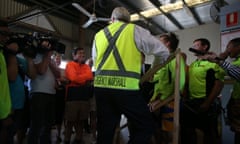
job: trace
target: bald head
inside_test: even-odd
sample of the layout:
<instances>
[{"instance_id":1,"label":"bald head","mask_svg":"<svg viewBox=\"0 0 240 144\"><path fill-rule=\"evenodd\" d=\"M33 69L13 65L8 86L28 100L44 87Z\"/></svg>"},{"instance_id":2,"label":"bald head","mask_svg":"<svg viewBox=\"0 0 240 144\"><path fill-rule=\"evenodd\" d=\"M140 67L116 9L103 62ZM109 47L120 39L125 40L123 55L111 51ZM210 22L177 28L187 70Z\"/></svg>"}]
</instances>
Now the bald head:
<instances>
[{"instance_id":1,"label":"bald head","mask_svg":"<svg viewBox=\"0 0 240 144\"><path fill-rule=\"evenodd\" d=\"M130 22L130 14L126 8L122 7L116 7L113 11L111 17L112 21L113 21L117 20L125 22Z\"/></svg>"}]
</instances>

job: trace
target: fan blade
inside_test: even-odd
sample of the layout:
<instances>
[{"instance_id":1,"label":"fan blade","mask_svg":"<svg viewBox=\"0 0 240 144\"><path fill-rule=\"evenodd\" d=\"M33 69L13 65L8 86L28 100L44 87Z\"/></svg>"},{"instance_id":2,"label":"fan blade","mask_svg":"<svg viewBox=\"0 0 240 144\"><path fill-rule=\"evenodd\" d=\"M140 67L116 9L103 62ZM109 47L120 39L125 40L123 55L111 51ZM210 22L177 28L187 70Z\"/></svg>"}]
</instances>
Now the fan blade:
<instances>
[{"instance_id":1,"label":"fan blade","mask_svg":"<svg viewBox=\"0 0 240 144\"><path fill-rule=\"evenodd\" d=\"M97 20L100 21L110 21L112 19L108 18L97 17Z\"/></svg>"},{"instance_id":2,"label":"fan blade","mask_svg":"<svg viewBox=\"0 0 240 144\"><path fill-rule=\"evenodd\" d=\"M86 22L86 23L82 25L82 28L86 28L92 24L93 22L91 18Z\"/></svg>"},{"instance_id":3,"label":"fan blade","mask_svg":"<svg viewBox=\"0 0 240 144\"><path fill-rule=\"evenodd\" d=\"M94 16L96 15L92 15L85 24L82 25L83 28L86 28L93 23L98 21L96 17Z\"/></svg>"},{"instance_id":4,"label":"fan blade","mask_svg":"<svg viewBox=\"0 0 240 144\"><path fill-rule=\"evenodd\" d=\"M93 16L81 6L77 3L72 3L72 7L73 6L84 14L89 17Z\"/></svg>"}]
</instances>

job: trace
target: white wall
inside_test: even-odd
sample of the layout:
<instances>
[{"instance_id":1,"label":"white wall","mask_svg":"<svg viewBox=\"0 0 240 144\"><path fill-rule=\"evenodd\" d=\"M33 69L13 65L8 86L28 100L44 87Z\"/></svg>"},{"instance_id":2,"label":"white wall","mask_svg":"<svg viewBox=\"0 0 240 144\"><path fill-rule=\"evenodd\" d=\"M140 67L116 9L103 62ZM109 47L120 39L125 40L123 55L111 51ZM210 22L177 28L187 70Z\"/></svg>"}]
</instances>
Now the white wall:
<instances>
[{"instance_id":1,"label":"white wall","mask_svg":"<svg viewBox=\"0 0 240 144\"><path fill-rule=\"evenodd\" d=\"M215 23L210 23L212 24L207 24L192 28L188 29L177 31L175 33L178 37L180 42L179 43L179 48L181 48L181 51L187 54L187 63L190 64L196 57L190 52L188 50L192 45L194 40L198 38L206 38L210 41L211 45L210 51L215 51L213 52L219 53L221 49L220 44L220 25ZM153 57L151 56L147 56L146 59L145 63L151 64L153 59Z\"/></svg>"}]
</instances>

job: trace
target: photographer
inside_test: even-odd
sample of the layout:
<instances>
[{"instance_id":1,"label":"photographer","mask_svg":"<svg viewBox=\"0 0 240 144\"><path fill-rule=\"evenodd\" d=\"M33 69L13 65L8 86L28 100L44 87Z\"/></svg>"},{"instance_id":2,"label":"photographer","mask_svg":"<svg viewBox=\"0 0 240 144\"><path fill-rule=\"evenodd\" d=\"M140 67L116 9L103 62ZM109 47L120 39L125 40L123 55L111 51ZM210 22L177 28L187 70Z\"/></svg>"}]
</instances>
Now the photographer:
<instances>
[{"instance_id":1,"label":"photographer","mask_svg":"<svg viewBox=\"0 0 240 144\"><path fill-rule=\"evenodd\" d=\"M31 80L30 85L30 91L31 119L31 124L29 134L28 143L31 144L38 144L38 143L40 139L40 144L49 144L51 143L50 136L50 131L54 120L55 110L54 112L55 106L55 92L56 94L55 84L56 78L60 77L60 72L59 70L51 59L51 57L53 53L52 45L48 39L40 41L40 45L41 49L46 49L41 53L37 53L35 60L34 58L34 63L37 71L37 75L36 78Z\"/></svg>"},{"instance_id":2,"label":"photographer","mask_svg":"<svg viewBox=\"0 0 240 144\"><path fill-rule=\"evenodd\" d=\"M8 78L11 100L11 114L12 126L7 128L8 133L7 140L8 138L8 143L13 143L14 135L17 134L17 143L21 144L25 135L26 131L25 121L27 121L25 114L24 108L26 97L24 82L25 76L26 75L30 78L35 78L36 74L36 72L35 67L34 67L32 58L29 57L24 55L24 57L23 57L19 55L22 51L20 51L20 47L24 47L24 45L20 44L20 42L24 44L23 39L17 39L12 37L13 35L14 34L7 31L1 31L1 32L6 38L2 47L4 55L6 61Z\"/></svg>"}]
</instances>

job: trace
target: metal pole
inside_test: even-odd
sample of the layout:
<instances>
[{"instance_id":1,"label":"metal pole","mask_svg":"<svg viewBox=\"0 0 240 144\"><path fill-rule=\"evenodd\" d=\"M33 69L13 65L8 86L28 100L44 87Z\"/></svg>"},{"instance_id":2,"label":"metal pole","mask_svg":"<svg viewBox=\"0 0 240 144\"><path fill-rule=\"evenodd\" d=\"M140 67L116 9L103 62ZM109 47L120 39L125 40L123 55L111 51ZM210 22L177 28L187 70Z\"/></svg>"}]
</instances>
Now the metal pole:
<instances>
[{"instance_id":1,"label":"metal pole","mask_svg":"<svg viewBox=\"0 0 240 144\"><path fill-rule=\"evenodd\" d=\"M180 51L179 51L176 56L176 71L175 84L175 88L174 97L175 95L174 102L174 123L173 140L173 144L178 144L179 142L179 109L180 93L180 87L179 89L180 81L180 69L181 65L180 60L181 56Z\"/></svg>"}]
</instances>

